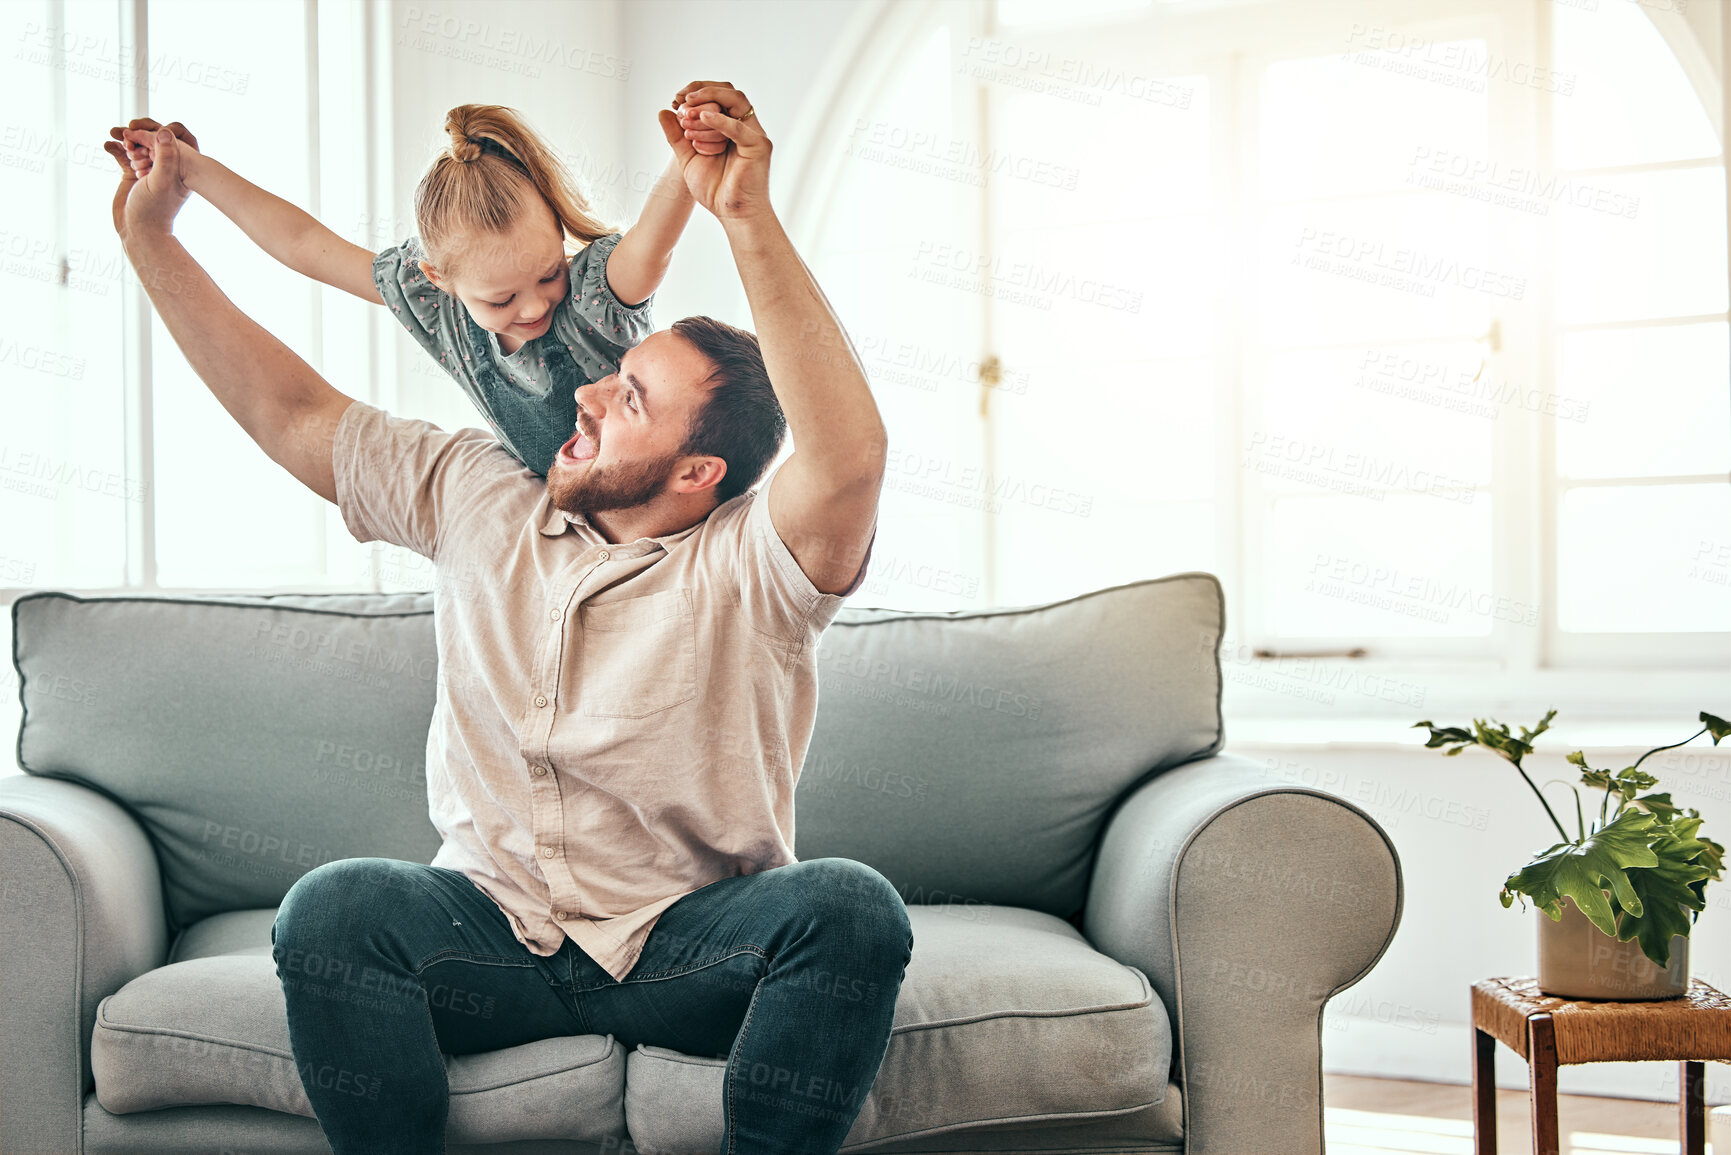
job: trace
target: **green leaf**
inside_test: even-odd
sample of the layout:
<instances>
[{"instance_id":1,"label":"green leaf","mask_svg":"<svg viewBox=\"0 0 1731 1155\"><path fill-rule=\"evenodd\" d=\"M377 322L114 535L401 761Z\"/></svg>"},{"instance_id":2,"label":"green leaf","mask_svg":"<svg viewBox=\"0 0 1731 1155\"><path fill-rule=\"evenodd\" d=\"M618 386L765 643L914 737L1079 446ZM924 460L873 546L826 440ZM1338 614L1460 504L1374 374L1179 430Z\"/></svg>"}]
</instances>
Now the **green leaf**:
<instances>
[{"instance_id":1,"label":"green leaf","mask_svg":"<svg viewBox=\"0 0 1731 1155\"><path fill-rule=\"evenodd\" d=\"M1430 732L1425 748L1453 747L1445 750L1445 754L1455 755L1468 746L1477 745L1500 755L1519 767L1524 756L1532 752L1532 739L1547 731L1557 711L1553 708L1533 728L1521 727L1518 738L1511 733L1509 727L1492 719L1473 719L1472 730L1460 727L1440 727L1428 720L1415 723L1413 728L1427 728Z\"/></svg>"},{"instance_id":2,"label":"green leaf","mask_svg":"<svg viewBox=\"0 0 1731 1155\"><path fill-rule=\"evenodd\" d=\"M1682 811L1672 803L1670 794L1666 792L1645 795L1631 799L1631 804L1655 815L1662 824L1670 822Z\"/></svg>"},{"instance_id":3,"label":"green leaf","mask_svg":"<svg viewBox=\"0 0 1731 1155\"><path fill-rule=\"evenodd\" d=\"M1589 769L1583 751L1574 751L1565 756L1567 761L1585 770Z\"/></svg>"},{"instance_id":4,"label":"green leaf","mask_svg":"<svg viewBox=\"0 0 1731 1155\"><path fill-rule=\"evenodd\" d=\"M1701 847L1692 860L1709 872L1705 877L1690 885L1697 896L1703 899L1707 882L1720 880L1722 873L1725 848L1714 840L1701 836L1698 831L1703 821L1698 810L1690 808L1666 826L1655 828L1655 832L1667 831L1678 840L1692 840Z\"/></svg>"},{"instance_id":5,"label":"green leaf","mask_svg":"<svg viewBox=\"0 0 1731 1155\"><path fill-rule=\"evenodd\" d=\"M1706 726L1712 738L1713 744L1717 745L1722 738L1731 737L1731 722L1702 710L1698 719Z\"/></svg>"},{"instance_id":6,"label":"green leaf","mask_svg":"<svg viewBox=\"0 0 1731 1155\"><path fill-rule=\"evenodd\" d=\"M1532 747L1522 740L1512 736L1507 726L1492 720L1473 719L1474 737L1478 744L1506 758L1518 767L1523 757L1531 751Z\"/></svg>"},{"instance_id":7,"label":"green leaf","mask_svg":"<svg viewBox=\"0 0 1731 1155\"><path fill-rule=\"evenodd\" d=\"M1511 889L1506 882L1498 897L1504 909L1510 908L1517 899L1522 902L1523 911L1526 907L1526 893ZM1553 921L1560 921L1562 910L1560 902L1556 902L1549 905L1539 905L1538 909ZM1553 845L1536 857L1541 858L1550 855L1574 845L1566 842ZM1515 881L1512 875L1509 882Z\"/></svg>"},{"instance_id":8,"label":"green leaf","mask_svg":"<svg viewBox=\"0 0 1731 1155\"><path fill-rule=\"evenodd\" d=\"M1530 730L1522 726L1521 739L1531 751L1532 739L1545 732L1549 729L1550 723L1558 711L1553 708L1542 718L1534 729Z\"/></svg>"},{"instance_id":9,"label":"green leaf","mask_svg":"<svg viewBox=\"0 0 1731 1155\"><path fill-rule=\"evenodd\" d=\"M1431 732L1425 748L1437 748L1452 744L1474 744L1474 738L1470 731L1454 727L1436 727L1428 720L1415 723L1413 728L1428 728ZM1457 745L1445 752L1450 755L1457 754L1465 745Z\"/></svg>"},{"instance_id":10,"label":"green leaf","mask_svg":"<svg viewBox=\"0 0 1731 1155\"><path fill-rule=\"evenodd\" d=\"M1704 876L1705 870L1692 864L1632 870L1629 874L1631 885L1640 896L1645 913L1637 917L1626 910L1622 913L1618 934L1620 941L1638 939L1643 953L1659 968L1668 967L1672 936L1690 934L1691 922L1688 912L1702 910L1705 905L1690 884Z\"/></svg>"},{"instance_id":11,"label":"green leaf","mask_svg":"<svg viewBox=\"0 0 1731 1155\"><path fill-rule=\"evenodd\" d=\"M1721 880L1724 861L1725 847L1713 840L1700 835L1699 830L1703 820L1697 810L1690 808L1665 827L1659 828L1670 832L1676 838L1682 840L1693 840L1700 848L1693 861L1709 872L1702 879L1692 885L1697 895L1704 897L1706 882Z\"/></svg>"},{"instance_id":12,"label":"green leaf","mask_svg":"<svg viewBox=\"0 0 1731 1155\"><path fill-rule=\"evenodd\" d=\"M1672 936L1690 934L1692 911L1701 911L1706 905L1695 885L1708 878L1709 868L1697 860L1705 848L1693 835L1701 820L1684 820L1674 825L1655 827L1656 837L1650 846L1658 862L1651 868L1628 870L1629 883L1642 902L1639 913L1625 903L1616 935L1622 941L1638 939L1643 953L1658 967L1668 967Z\"/></svg>"},{"instance_id":13,"label":"green leaf","mask_svg":"<svg viewBox=\"0 0 1731 1155\"><path fill-rule=\"evenodd\" d=\"M1724 846L1710 839L1696 836L1705 848L1697 860L1712 872L1703 881L1703 890L1705 881L1717 881L1721 879L1724 858L1726 851Z\"/></svg>"},{"instance_id":14,"label":"green leaf","mask_svg":"<svg viewBox=\"0 0 1731 1155\"><path fill-rule=\"evenodd\" d=\"M1630 883L1629 869L1657 866L1658 858L1647 844L1657 820L1653 814L1631 809L1578 845L1562 843L1534 860L1506 880L1505 890L1529 896L1539 907L1560 912L1562 897L1569 897L1604 934L1617 935L1615 913L1602 892L1609 887L1622 911L1639 915L1644 911L1641 898Z\"/></svg>"},{"instance_id":15,"label":"green leaf","mask_svg":"<svg viewBox=\"0 0 1731 1155\"><path fill-rule=\"evenodd\" d=\"M1657 784L1657 778L1633 767L1629 767L1619 772L1617 778L1620 791L1626 799L1630 799L1641 790L1649 789Z\"/></svg>"}]
</instances>

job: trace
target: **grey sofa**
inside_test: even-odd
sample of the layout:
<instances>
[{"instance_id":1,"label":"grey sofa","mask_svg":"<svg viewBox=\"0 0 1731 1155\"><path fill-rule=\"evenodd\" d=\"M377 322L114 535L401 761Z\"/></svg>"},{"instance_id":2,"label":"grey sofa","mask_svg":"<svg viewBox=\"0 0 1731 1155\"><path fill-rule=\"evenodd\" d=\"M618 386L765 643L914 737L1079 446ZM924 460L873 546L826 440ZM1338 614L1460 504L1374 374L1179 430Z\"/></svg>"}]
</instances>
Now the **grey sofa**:
<instances>
[{"instance_id":1,"label":"grey sofa","mask_svg":"<svg viewBox=\"0 0 1731 1155\"><path fill-rule=\"evenodd\" d=\"M1258 763L1220 754L1221 588L1209 574L1179 574L1036 607L947 614L846 608L819 649L821 711L797 791L798 854L857 858L884 872L908 902L915 942L884 1064L843 1150L883 1152L1320 1152L1322 1006L1374 966L1397 928L1403 894L1397 855L1376 823L1345 800L1268 776ZM438 842L426 815L423 749L438 678L430 594L91 599L39 592L14 603L14 654L25 711L15 775L0 778L0 1144L5 1154L328 1152L294 1067L269 941L274 910L295 878L326 860L373 855L428 862ZM494 1153L713 1152L720 1148L723 1061L582 1035L450 1059L449 1151Z\"/></svg>"}]
</instances>

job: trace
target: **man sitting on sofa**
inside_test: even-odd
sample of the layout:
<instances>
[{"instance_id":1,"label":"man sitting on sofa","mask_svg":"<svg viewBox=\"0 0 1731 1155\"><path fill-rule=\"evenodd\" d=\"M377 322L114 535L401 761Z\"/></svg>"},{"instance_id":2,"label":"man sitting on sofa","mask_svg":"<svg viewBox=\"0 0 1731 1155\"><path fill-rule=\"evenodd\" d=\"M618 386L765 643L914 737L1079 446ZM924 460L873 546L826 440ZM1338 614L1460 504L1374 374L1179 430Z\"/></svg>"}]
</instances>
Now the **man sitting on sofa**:
<instances>
[{"instance_id":1,"label":"man sitting on sofa","mask_svg":"<svg viewBox=\"0 0 1731 1155\"><path fill-rule=\"evenodd\" d=\"M885 460L885 432L857 357L800 355L803 346L850 350L836 318L768 203L769 142L745 95L728 85L691 84L679 96L690 105L719 102L726 152L698 156L670 111L660 117L694 198L723 224L760 337L700 316L653 334L625 354L620 372L577 389L578 427L543 482L479 429L446 432L346 397L232 304L171 234L184 197L175 133L157 133L154 166L139 180L128 165L114 203L115 226L157 312L200 377L264 452L339 510L358 541L387 540L433 559L440 686L426 751L430 814L444 841L431 866L369 857L328 863L300 878L282 902L272 932L295 1060L324 1134L337 1155L442 1152L449 1099L443 1053L474 1053L579 1033L727 1058L724 1155L807 1155L838 1150L880 1068L913 938L901 897L876 870L848 859L794 860L793 787L816 717L816 643L868 560ZM693 451L687 435L714 405L745 406L780 435L782 412L798 447L763 486L718 501L717 483L741 479L727 455Z\"/></svg>"}]
</instances>

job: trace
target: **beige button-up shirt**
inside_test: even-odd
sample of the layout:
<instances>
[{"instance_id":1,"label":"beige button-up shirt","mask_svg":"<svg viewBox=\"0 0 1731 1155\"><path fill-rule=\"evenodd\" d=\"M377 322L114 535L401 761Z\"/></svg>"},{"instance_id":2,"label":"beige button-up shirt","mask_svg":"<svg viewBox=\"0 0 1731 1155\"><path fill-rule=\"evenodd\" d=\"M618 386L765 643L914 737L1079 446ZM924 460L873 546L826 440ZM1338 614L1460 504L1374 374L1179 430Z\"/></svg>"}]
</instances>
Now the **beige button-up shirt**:
<instances>
[{"instance_id":1,"label":"beige button-up shirt","mask_svg":"<svg viewBox=\"0 0 1731 1155\"><path fill-rule=\"evenodd\" d=\"M440 673L426 753L429 811L444 841L432 864L461 870L500 906L520 942L537 955L554 955L567 936L618 980L630 973L659 914L678 898L722 878L794 863L794 788L813 728L818 697L814 651L845 596L817 590L770 523L765 485L724 502L699 524L669 535L610 545L584 518L553 508L542 480L478 428L448 432L356 401L338 423L333 450L338 508L355 539L396 543L434 561L435 623Z\"/></svg>"}]
</instances>

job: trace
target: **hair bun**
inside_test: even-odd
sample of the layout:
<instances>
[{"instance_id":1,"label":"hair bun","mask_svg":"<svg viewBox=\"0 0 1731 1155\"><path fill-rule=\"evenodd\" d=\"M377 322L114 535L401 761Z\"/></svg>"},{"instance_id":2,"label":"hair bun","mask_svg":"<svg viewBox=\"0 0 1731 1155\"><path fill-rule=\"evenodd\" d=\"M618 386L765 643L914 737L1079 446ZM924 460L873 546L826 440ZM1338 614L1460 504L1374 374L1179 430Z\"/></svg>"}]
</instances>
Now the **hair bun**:
<instances>
[{"instance_id":1,"label":"hair bun","mask_svg":"<svg viewBox=\"0 0 1731 1155\"><path fill-rule=\"evenodd\" d=\"M483 152L481 139L469 133L470 114L475 106L466 105L453 108L448 112L444 126L450 137L449 154L459 162L469 163L479 159Z\"/></svg>"}]
</instances>

